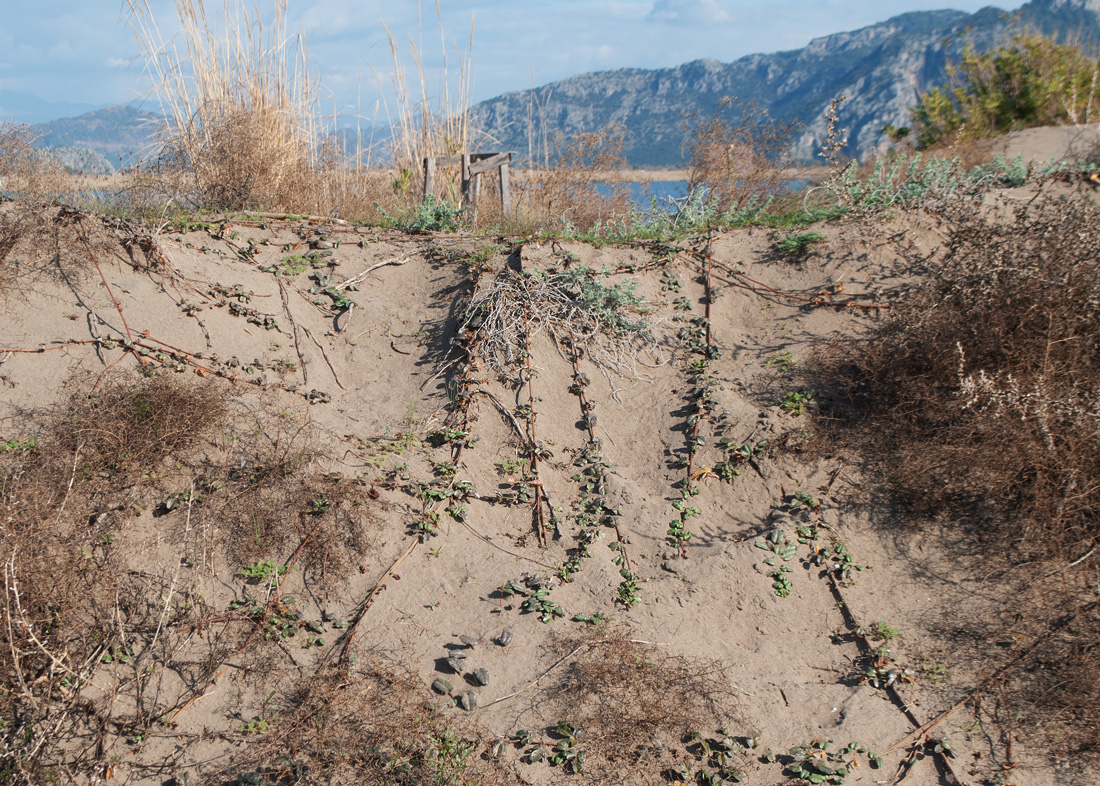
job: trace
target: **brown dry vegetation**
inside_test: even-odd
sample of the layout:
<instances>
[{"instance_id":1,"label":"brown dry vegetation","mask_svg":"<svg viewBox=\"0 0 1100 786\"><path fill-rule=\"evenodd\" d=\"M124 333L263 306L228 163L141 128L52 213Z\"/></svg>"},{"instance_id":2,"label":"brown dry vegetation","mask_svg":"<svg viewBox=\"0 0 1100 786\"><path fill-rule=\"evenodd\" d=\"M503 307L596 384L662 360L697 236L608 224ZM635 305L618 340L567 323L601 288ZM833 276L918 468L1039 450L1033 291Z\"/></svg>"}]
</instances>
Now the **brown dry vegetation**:
<instances>
[{"instance_id":1,"label":"brown dry vegetation","mask_svg":"<svg viewBox=\"0 0 1100 786\"><path fill-rule=\"evenodd\" d=\"M797 746L856 734L899 768L933 758L912 782L935 784L951 765L933 728L901 745L922 721L945 721L974 778L1056 783L1068 769L1084 784L1100 751L1100 616L1095 589L1100 510L1100 230L1094 197L1049 180L1003 199L924 193L891 217L871 208L797 237L755 226L725 235L699 223L696 240L628 240L608 250L557 239L486 242L427 232L417 238L343 223L246 217L148 230L65 207L0 204L0 287L13 340L0 351L5 412L0 453L0 564L6 588L0 631L0 783L91 782L123 772L134 782L277 783L715 783L743 776L792 784ZM213 62L208 94L183 101L161 170L145 171L136 195L222 211L256 208L361 217L406 216L420 203L417 176L340 166L300 114L311 84L293 81L288 54L246 37L217 50L195 16L191 55ZM519 217L500 217L489 177L478 223L569 235L629 219L626 190L596 178L622 164L620 130L570 141L556 163L517 182ZM692 121L685 148L712 215L774 198L782 185L772 164L788 133L749 112L743 122ZM46 196L22 129L0 134L0 171ZM881 781L890 772L853 767L867 751L814 749L818 762L853 765L852 780ZM408 126L413 153L453 152L447 133L419 139L430 112ZM60 404L39 405L58 377L70 380ZM953 659L922 671L929 658L910 638ZM884 606L905 615L903 635L877 613ZM788 201L769 219L808 222ZM169 342L149 355L149 334L129 310ZM941 562L929 568L908 549L915 542ZM767 725L772 756L751 750ZM264 93L264 74L286 78Z\"/></svg>"},{"instance_id":2,"label":"brown dry vegetation","mask_svg":"<svg viewBox=\"0 0 1100 786\"><path fill-rule=\"evenodd\" d=\"M0 488L7 597L0 649L9 678L4 699L5 782L82 781L123 770L136 783L189 776L208 783L521 782L669 783L738 772L778 781L794 761L781 752L824 734L842 703L854 719L842 732L882 751L913 725L869 683L853 617L843 618L815 560L833 533L858 555L876 548L834 491L867 458L856 496L892 497L921 534L940 526L956 536L936 551L956 561L951 577L985 575L984 591L999 598L974 619L905 617L905 634L950 644L959 682L936 690L915 679L920 720L971 695L976 718L1003 730L1017 750L1087 754L1095 747L1095 602L1090 596L1094 441L1093 351L1075 351L1095 340L1094 205L1069 192L983 212L948 206L927 218L946 239L874 216L816 227L829 235L794 262L774 251L784 233L744 229L696 247L634 243L612 250L552 242L503 246L341 227L265 220L174 231L143 241L132 227L63 208L40 209L31 230L10 229L12 332L27 335L18 366L2 353L4 380L30 386L26 371L81 357L97 371L118 362L150 376L80 373L45 421L8 406ZM236 363L216 367L224 379L186 384L169 360L84 343L35 354L33 345L113 321L121 314L174 346L204 346L184 367L195 372L234 352L280 377L255 386ZM787 327L812 337L848 330L814 384L848 464L834 467L833 449L801 452L816 427L778 403L795 386ZM326 236L342 243L319 274L351 277L381 260L396 283L344 291L358 303L350 314L318 303L304 272L286 271L287 247ZM583 619L540 622L495 587L531 565L567 576L550 597ZM779 597L756 552L766 533L815 526L789 597ZM825 288L871 250L895 249L884 278L907 281L868 306L895 305L876 322L854 322L871 283ZM880 553L872 571L832 587L866 625L905 567ZM50 313L27 310L39 290L84 303L90 318L31 333ZM706 510L693 536L670 548L671 497ZM529 501L533 455L555 521L543 547ZM237 317L216 293L230 289L281 324L275 333ZM305 404L312 385L330 387L331 403ZM694 452L684 446L692 418L706 438ZM597 510L605 537L579 540ZM470 654L462 675L445 663L454 651ZM473 691L483 706L465 713L454 703ZM749 748L758 729L777 761ZM952 744L980 747L958 722ZM518 631L510 648L493 642L505 625ZM493 672L489 686L472 679L481 664ZM918 655L891 642L897 664ZM897 517L867 513L867 528ZM710 326L717 353L701 347ZM679 483L684 461L694 494ZM432 693L437 676L456 684ZM468 476L481 492L458 491ZM27 401L18 386L4 400Z\"/></svg>"},{"instance_id":3,"label":"brown dry vegetation","mask_svg":"<svg viewBox=\"0 0 1100 786\"><path fill-rule=\"evenodd\" d=\"M0 453L0 508L3 512L2 556L5 586L2 668L8 680L2 708L5 737L2 776L6 782L36 782L48 771L74 780L97 761L96 747L111 714L106 703L80 689L101 664L127 653L139 656L130 629L158 630L155 607L142 582L124 569L111 545L140 508L169 457L180 457L197 447L225 410L214 385L184 387L158 378L135 386L106 381L90 399L82 393L37 434L14 443ZM112 719L112 723L146 725L152 718L136 716Z\"/></svg>"},{"instance_id":4,"label":"brown dry vegetation","mask_svg":"<svg viewBox=\"0 0 1100 786\"><path fill-rule=\"evenodd\" d=\"M720 112L711 118L690 117L684 121L684 153L689 163L688 180L689 193L704 196L706 203L720 213L744 208L779 198L787 192L787 179L782 169L789 165L789 149L793 125L773 121L765 112L754 104L738 105L740 116L735 122L725 119ZM728 98L722 106L726 110L735 102Z\"/></svg>"},{"instance_id":5,"label":"brown dry vegetation","mask_svg":"<svg viewBox=\"0 0 1100 786\"><path fill-rule=\"evenodd\" d=\"M1015 622L1040 640L1050 636L1032 662L1006 679L1005 690L1069 752L1095 751L1100 743L1100 639L1096 639L1096 601L1074 597L1097 550L1100 502L1100 366L1100 271L1096 267L1100 215L1093 200L1045 196L983 214L963 205L944 208L940 213L946 240L934 257L910 244L901 246L917 282L867 342L835 344L817 382L835 393L825 424L848 444L858 443L870 462L885 462L884 475L910 526L922 528L935 524L950 529L961 551L978 555L973 568L1008 570L1017 595ZM1056 573L1062 584L1041 583Z\"/></svg>"}]
</instances>

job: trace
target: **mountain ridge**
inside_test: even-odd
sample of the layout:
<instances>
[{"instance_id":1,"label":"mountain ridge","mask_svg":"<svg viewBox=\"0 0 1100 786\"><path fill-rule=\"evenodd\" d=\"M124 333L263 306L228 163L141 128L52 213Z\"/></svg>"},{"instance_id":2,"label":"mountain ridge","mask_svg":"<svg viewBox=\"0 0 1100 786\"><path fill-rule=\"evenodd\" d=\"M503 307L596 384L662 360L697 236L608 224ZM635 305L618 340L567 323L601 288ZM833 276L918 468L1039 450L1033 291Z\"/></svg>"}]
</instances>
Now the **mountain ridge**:
<instances>
[{"instance_id":1,"label":"mountain ridge","mask_svg":"<svg viewBox=\"0 0 1100 786\"><path fill-rule=\"evenodd\" d=\"M1100 43L1100 0L1032 0L1012 15L990 5L972 14L952 9L906 12L856 30L836 32L813 38L801 49L747 55L728 63L710 57L662 69L630 68L584 73L534 88L507 92L471 107L471 126L479 130L473 149L509 149L542 160L537 152L552 140L619 125L627 131L623 152L631 166L683 166L684 118L708 118L716 114L737 123L736 109L719 112L725 97L736 97L741 104L754 102L777 121L799 124L792 140L792 153L798 161L813 162L827 131L823 114L833 97L849 96L841 111L841 123L848 131L851 152L863 156L885 145L881 130L885 125L905 126L921 92L946 81L945 65L963 41L981 51L994 47L1017 25L1078 42L1094 50ZM35 125L41 147L84 147L102 153L116 166L132 163L153 147L157 116L127 104Z\"/></svg>"},{"instance_id":2,"label":"mountain ridge","mask_svg":"<svg viewBox=\"0 0 1100 786\"><path fill-rule=\"evenodd\" d=\"M550 140L618 125L625 129L624 155L633 166L681 166L684 118L720 115L736 123L733 113L720 109L724 97L736 97L740 103L755 103L777 121L801 124L793 140L792 152L797 160L812 161L827 131L823 115L833 97L849 96L840 116L848 131L852 152L864 156L884 144L879 131L886 125L908 126L910 109L923 91L946 81L945 68L952 49L963 40L983 52L1007 37L1014 24L1063 38L1075 37L1091 48L1100 40L1100 0L1034 0L1012 15L990 5L972 14L954 10L907 12L857 30L837 32L815 38L801 49L747 55L729 63L706 58L663 69L633 68L583 74L531 89L508 92L471 108L472 125L482 130L481 146L532 152L544 147L533 140Z\"/></svg>"}]
</instances>

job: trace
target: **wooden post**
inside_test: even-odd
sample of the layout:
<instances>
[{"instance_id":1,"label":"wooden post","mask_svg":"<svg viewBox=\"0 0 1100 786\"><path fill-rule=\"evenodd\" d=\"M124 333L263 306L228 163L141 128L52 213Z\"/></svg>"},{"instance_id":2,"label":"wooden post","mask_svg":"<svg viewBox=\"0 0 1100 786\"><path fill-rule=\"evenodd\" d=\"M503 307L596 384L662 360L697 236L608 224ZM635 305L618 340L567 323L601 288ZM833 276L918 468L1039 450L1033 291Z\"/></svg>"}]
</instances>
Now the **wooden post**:
<instances>
[{"instance_id":1,"label":"wooden post","mask_svg":"<svg viewBox=\"0 0 1100 786\"><path fill-rule=\"evenodd\" d=\"M428 157L424 159L424 185L422 198L426 199L429 194L434 194L435 157Z\"/></svg>"},{"instance_id":2,"label":"wooden post","mask_svg":"<svg viewBox=\"0 0 1100 786\"><path fill-rule=\"evenodd\" d=\"M509 176L510 164L507 160L506 162L502 163L499 169L500 177L500 184L502 217L508 219L511 209L510 180Z\"/></svg>"},{"instance_id":3,"label":"wooden post","mask_svg":"<svg viewBox=\"0 0 1100 786\"><path fill-rule=\"evenodd\" d=\"M468 217L470 224L476 226L477 216L477 207L480 191L480 183L481 173L473 173L471 176Z\"/></svg>"},{"instance_id":4,"label":"wooden post","mask_svg":"<svg viewBox=\"0 0 1100 786\"><path fill-rule=\"evenodd\" d=\"M461 159L461 189L463 202L464 206L469 204L470 188L470 154L462 154Z\"/></svg>"}]
</instances>

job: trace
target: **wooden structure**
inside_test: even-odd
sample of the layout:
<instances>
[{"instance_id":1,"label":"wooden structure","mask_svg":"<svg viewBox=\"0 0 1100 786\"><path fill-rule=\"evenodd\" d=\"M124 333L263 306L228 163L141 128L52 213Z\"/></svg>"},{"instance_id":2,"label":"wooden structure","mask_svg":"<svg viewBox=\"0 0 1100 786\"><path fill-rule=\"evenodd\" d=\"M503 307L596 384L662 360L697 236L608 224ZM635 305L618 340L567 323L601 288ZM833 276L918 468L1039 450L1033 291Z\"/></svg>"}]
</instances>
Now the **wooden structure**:
<instances>
[{"instance_id":1,"label":"wooden structure","mask_svg":"<svg viewBox=\"0 0 1100 786\"><path fill-rule=\"evenodd\" d=\"M475 223L477 216L477 205L480 189L480 176L494 169L499 169L502 214L507 218L511 209L510 174L511 152L501 152L429 157L424 159L424 197L434 193L435 171L440 167L461 165L461 186L463 203L467 208L467 214L471 223Z\"/></svg>"}]
</instances>

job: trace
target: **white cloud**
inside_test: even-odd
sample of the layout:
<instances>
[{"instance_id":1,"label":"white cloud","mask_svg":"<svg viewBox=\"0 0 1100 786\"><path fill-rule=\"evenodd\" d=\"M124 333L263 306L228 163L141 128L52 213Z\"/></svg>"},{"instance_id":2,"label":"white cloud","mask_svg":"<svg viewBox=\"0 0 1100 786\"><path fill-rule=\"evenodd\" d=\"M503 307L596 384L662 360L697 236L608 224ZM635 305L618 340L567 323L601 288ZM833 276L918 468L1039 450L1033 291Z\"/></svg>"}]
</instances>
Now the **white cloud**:
<instances>
[{"instance_id":1,"label":"white cloud","mask_svg":"<svg viewBox=\"0 0 1100 786\"><path fill-rule=\"evenodd\" d=\"M647 18L651 21L667 22L677 24L704 24L723 23L731 21L731 15L715 0L656 0Z\"/></svg>"}]
</instances>

